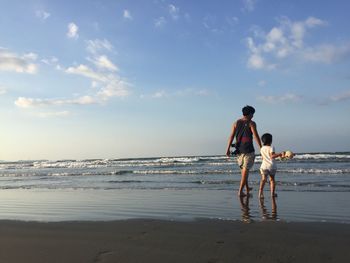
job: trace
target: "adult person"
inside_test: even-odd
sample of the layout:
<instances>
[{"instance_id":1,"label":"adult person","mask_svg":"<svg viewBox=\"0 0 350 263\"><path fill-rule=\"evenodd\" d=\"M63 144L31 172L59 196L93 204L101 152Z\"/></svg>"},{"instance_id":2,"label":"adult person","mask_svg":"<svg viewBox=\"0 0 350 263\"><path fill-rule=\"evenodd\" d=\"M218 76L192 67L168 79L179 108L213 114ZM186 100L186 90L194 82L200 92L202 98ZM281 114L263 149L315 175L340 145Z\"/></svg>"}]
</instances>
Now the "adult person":
<instances>
[{"instance_id":1,"label":"adult person","mask_svg":"<svg viewBox=\"0 0 350 263\"><path fill-rule=\"evenodd\" d=\"M237 159L238 164L241 170L241 179L238 194L238 196L244 196L249 195L249 193L252 188L249 187L248 182L249 171L252 167L254 163L255 159L255 152L253 144L253 137L260 148L262 147L259 135L258 134L256 124L252 119L256 110L251 106L248 105L242 108L243 116L235 122L232 126L232 130L229 138L226 152L226 156L229 157L231 156L230 148L235 137L236 137L236 147L239 152ZM244 186L246 189L246 195L243 190Z\"/></svg>"}]
</instances>

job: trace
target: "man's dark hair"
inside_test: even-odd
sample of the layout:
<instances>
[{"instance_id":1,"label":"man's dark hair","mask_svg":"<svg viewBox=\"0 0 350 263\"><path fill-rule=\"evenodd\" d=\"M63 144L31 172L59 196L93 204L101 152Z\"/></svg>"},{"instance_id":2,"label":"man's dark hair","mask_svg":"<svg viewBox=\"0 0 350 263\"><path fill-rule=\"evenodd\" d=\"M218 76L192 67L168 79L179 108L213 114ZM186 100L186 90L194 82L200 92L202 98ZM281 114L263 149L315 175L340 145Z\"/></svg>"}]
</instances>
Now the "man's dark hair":
<instances>
[{"instance_id":1,"label":"man's dark hair","mask_svg":"<svg viewBox=\"0 0 350 263\"><path fill-rule=\"evenodd\" d=\"M272 135L268 133L266 133L262 135L261 140L263 143L263 145L271 145L272 141Z\"/></svg>"},{"instance_id":2,"label":"man's dark hair","mask_svg":"<svg viewBox=\"0 0 350 263\"><path fill-rule=\"evenodd\" d=\"M242 110L243 116L247 116L251 114L254 114L255 113L255 109L251 106L247 105L246 106L242 108Z\"/></svg>"}]
</instances>

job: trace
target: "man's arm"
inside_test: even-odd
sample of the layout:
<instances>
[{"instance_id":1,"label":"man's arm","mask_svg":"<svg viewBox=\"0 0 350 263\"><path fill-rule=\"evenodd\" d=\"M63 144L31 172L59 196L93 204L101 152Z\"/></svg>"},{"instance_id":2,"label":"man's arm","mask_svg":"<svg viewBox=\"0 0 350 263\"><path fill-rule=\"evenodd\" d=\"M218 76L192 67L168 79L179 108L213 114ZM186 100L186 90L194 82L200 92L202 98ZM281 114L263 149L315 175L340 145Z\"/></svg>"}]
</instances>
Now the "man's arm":
<instances>
[{"instance_id":1,"label":"man's arm","mask_svg":"<svg viewBox=\"0 0 350 263\"><path fill-rule=\"evenodd\" d=\"M258 135L256 124L255 122L251 121L250 123L250 127L253 134L254 138L256 142L259 146L261 148L262 146L259 134Z\"/></svg>"},{"instance_id":2,"label":"man's arm","mask_svg":"<svg viewBox=\"0 0 350 263\"><path fill-rule=\"evenodd\" d=\"M226 154L227 157L230 157L231 153L230 154L230 149L232 142L233 142L236 130L236 121L232 126L231 134L230 134L227 147Z\"/></svg>"}]
</instances>

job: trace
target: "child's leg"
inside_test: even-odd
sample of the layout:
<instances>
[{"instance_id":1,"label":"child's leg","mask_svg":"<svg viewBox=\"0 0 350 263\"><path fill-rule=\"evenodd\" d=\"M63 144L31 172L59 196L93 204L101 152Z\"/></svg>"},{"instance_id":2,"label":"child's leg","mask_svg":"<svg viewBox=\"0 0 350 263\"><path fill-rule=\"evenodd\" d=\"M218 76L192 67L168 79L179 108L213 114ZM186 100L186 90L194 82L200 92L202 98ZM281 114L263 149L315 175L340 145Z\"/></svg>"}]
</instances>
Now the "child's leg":
<instances>
[{"instance_id":1,"label":"child's leg","mask_svg":"<svg viewBox=\"0 0 350 263\"><path fill-rule=\"evenodd\" d=\"M266 182L266 176L262 171L261 173L261 178L259 190L259 198L263 198L263 194L264 186Z\"/></svg>"},{"instance_id":2,"label":"child's leg","mask_svg":"<svg viewBox=\"0 0 350 263\"><path fill-rule=\"evenodd\" d=\"M275 179L275 175L270 175L270 187L271 195L272 197L276 197L277 195L275 192L275 184L276 186Z\"/></svg>"}]
</instances>

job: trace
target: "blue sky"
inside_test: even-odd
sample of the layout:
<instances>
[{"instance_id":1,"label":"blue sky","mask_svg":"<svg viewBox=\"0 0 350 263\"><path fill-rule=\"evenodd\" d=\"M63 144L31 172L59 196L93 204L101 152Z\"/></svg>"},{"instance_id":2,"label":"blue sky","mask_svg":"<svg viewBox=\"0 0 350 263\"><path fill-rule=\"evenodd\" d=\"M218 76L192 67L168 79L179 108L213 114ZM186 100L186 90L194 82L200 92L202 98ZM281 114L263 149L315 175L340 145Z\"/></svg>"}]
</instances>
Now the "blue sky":
<instances>
[{"instance_id":1,"label":"blue sky","mask_svg":"<svg viewBox=\"0 0 350 263\"><path fill-rule=\"evenodd\" d=\"M350 40L349 17L350 3L344 0L306 1L249 0L195 1L142 0L114 1L0 1L0 117L2 129L0 135L0 160L87 158L110 158L224 154L232 122L241 116L241 108L248 104L256 108L255 120L260 134L272 132L277 150L290 149L297 152L334 151L350 151L350 136Z\"/></svg>"}]
</instances>

